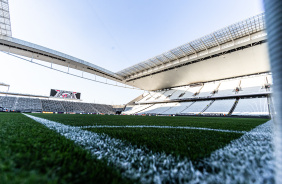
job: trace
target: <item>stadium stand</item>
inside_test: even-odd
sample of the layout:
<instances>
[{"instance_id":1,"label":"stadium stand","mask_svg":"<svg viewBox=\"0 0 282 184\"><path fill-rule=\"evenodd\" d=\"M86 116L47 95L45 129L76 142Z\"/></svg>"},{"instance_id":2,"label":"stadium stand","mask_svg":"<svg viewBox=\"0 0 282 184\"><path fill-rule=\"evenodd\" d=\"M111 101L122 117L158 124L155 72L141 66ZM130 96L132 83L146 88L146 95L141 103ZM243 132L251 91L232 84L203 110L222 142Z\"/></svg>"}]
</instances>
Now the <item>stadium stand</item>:
<instances>
[{"instance_id":1,"label":"stadium stand","mask_svg":"<svg viewBox=\"0 0 282 184\"><path fill-rule=\"evenodd\" d=\"M241 80L240 89L239 94L243 94L258 93L267 91L263 87L266 83L266 76L259 76L257 77L253 77L242 79Z\"/></svg>"},{"instance_id":2,"label":"stadium stand","mask_svg":"<svg viewBox=\"0 0 282 184\"><path fill-rule=\"evenodd\" d=\"M187 87L179 87L177 88L173 88L173 92L174 91L170 97L168 98L173 99L178 99L180 95L185 93L185 91L189 88Z\"/></svg>"},{"instance_id":3,"label":"stadium stand","mask_svg":"<svg viewBox=\"0 0 282 184\"><path fill-rule=\"evenodd\" d=\"M257 116L265 116L269 115L269 111L267 98L249 98L247 99L240 99L235 109L232 114L234 115L238 115Z\"/></svg>"},{"instance_id":4,"label":"stadium stand","mask_svg":"<svg viewBox=\"0 0 282 184\"><path fill-rule=\"evenodd\" d=\"M52 100L45 100L41 99L42 105L42 107L43 111L50 112L66 112L66 111L62 105L60 101Z\"/></svg>"},{"instance_id":5,"label":"stadium stand","mask_svg":"<svg viewBox=\"0 0 282 184\"><path fill-rule=\"evenodd\" d=\"M94 108L95 109L100 113L107 114L115 114L115 111L112 106L101 104L92 104L94 103L91 104Z\"/></svg>"},{"instance_id":6,"label":"stadium stand","mask_svg":"<svg viewBox=\"0 0 282 184\"><path fill-rule=\"evenodd\" d=\"M200 114L202 112L211 105L212 102L213 104L213 101L209 100L205 101L197 101L190 106L188 108L181 112L181 114Z\"/></svg>"},{"instance_id":7,"label":"stadium stand","mask_svg":"<svg viewBox=\"0 0 282 184\"><path fill-rule=\"evenodd\" d=\"M208 83L205 83L198 96L199 97L205 97L212 96L214 91L216 91L220 84L219 82L212 82Z\"/></svg>"},{"instance_id":8,"label":"stadium stand","mask_svg":"<svg viewBox=\"0 0 282 184\"><path fill-rule=\"evenodd\" d=\"M17 100L17 97L4 96L1 98L0 105L1 107L5 108L10 111L11 110L12 110Z\"/></svg>"},{"instance_id":9,"label":"stadium stand","mask_svg":"<svg viewBox=\"0 0 282 184\"><path fill-rule=\"evenodd\" d=\"M188 87L188 88L184 93L183 95L179 96L179 99L190 98L192 98L198 95L198 94L203 87L204 86L196 86L194 87Z\"/></svg>"},{"instance_id":10,"label":"stadium stand","mask_svg":"<svg viewBox=\"0 0 282 184\"><path fill-rule=\"evenodd\" d=\"M115 114L115 111L113 107L109 105L99 104L90 103L76 102L68 101L48 100L44 100L42 99L41 98L43 111L50 112L65 112L84 113L95 113L111 114Z\"/></svg>"},{"instance_id":11,"label":"stadium stand","mask_svg":"<svg viewBox=\"0 0 282 184\"><path fill-rule=\"evenodd\" d=\"M152 106L152 104L148 104L150 105L137 105L133 106L130 110L126 111L123 111L123 114L127 114L128 115L132 114L136 114L140 112L142 112L148 108Z\"/></svg>"},{"instance_id":12,"label":"stadium stand","mask_svg":"<svg viewBox=\"0 0 282 184\"><path fill-rule=\"evenodd\" d=\"M203 113L203 114L208 115L215 115L213 114L220 115L228 115L228 114L231 110L231 109L233 106L236 100L237 99L227 99L225 100L215 100L208 109L204 112Z\"/></svg>"},{"instance_id":13,"label":"stadium stand","mask_svg":"<svg viewBox=\"0 0 282 184\"><path fill-rule=\"evenodd\" d=\"M13 110L23 112L42 112L42 105L40 99L36 98L17 98L17 100L13 108Z\"/></svg>"},{"instance_id":14,"label":"stadium stand","mask_svg":"<svg viewBox=\"0 0 282 184\"><path fill-rule=\"evenodd\" d=\"M199 83L186 86L177 87L160 91L145 92L142 99L134 103L136 104L124 109L123 114L151 114L174 115L188 115L223 116L221 115L228 116L232 115L239 116L268 116L270 115L268 110L267 99L272 90L272 78L271 74L256 74L254 75L246 76L203 83Z\"/></svg>"},{"instance_id":15,"label":"stadium stand","mask_svg":"<svg viewBox=\"0 0 282 184\"><path fill-rule=\"evenodd\" d=\"M88 103L77 102L77 103L83 112L84 110L84 113L99 113L99 111L98 110L94 108L92 104Z\"/></svg>"},{"instance_id":16,"label":"stadium stand","mask_svg":"<svg viewBox=\"0 0 282 184\"><path fill-rule=\"evenodd\" d=\"M142 111L138 114L145 114L143 113L148 114L163 114L161 113L169 109L171 107L167 106L167 105L166 103L162 103L160 104L156 104L150 107L144 111ZM170 105L169 103L168 105Z\"/></svg>"},{"instance_id":17,"label":"stadium stand","mask_svg":"<svg viewBox=\"0 0 282 184\"><path fill-rule=\"evenodd\" d=\"M168 115L173 114L179 114L193 104L195 102L183 102L181 103L176 103L175 106L173 106L168 110L165 112L163 113Z\"/></svg>"},{"instance_id":18,"label":"stadium stand","mask_svg":"<svg viewBox=\"0 0 282 184\"><path fill-rule=\"evenodd\" d=\"M240 84L240 80L238 79L233 79L229 80L226 80L221 82L217 92L213 95L216 96L225 96L234 95L236 94L236 90L234 89L241 87L239 86Z\"/></svg>"},{"instance_id":19,"label":"stadium stand","mask_svg":"<svg viewBox=\"0 0 282 184\"><path fill-rule=\"evenodd\" d=\"M169 97L173 94L174 90L168 90L166 91L162 94L160 96L158 99L158 100L162 100L169 99Z\"/></svg>"},{"instance_id":20,"label":"stadium stand","mask_svg":"<svg viewBox=\"0 0 282 184\"><path fill-rule=\"evenodd\" d=\"M149 100L154 98L152 97L157 93L153 92L148 92L148 94L144 95L144 99L143 97L139 102L151 101Z\"/></svg>"},{"instance_id":21,"label":"stadium stand","mask_svg":"<svg viewBox=\"0 0 282 184\"><path fill-rule=\"evenodd\" d=\"M62 106L63 106L67 113L68 112L72 112L83 113L83 111L78 104L79 103L68 101L61 101Z\"/></svg>"},{"instance_id":22,"label":"stadium stand","mask_svg":"<svg viewBox=\"0 0 282 184\"><path fill-rule=\"evenodd\" d=\"M104 109L101 113L111 114L115 114L115 112L114 108L110 105L102 104L98 104Z\"/></svg>"}]
</instances>

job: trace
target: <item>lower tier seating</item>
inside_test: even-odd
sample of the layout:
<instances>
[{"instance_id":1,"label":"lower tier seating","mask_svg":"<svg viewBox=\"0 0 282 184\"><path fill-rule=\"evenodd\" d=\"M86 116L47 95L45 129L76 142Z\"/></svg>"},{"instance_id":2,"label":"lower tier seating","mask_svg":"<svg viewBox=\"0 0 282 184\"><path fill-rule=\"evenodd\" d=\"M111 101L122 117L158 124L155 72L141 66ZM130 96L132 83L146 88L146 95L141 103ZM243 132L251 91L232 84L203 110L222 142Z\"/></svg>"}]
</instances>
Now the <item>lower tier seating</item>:
<instances>
[{"instance_id":1,"label":"lower tier seating","mask_svg":"<svg viewBox=\"0 0 282 184\"><path fill-rule=\"evenodd\" d=\"M88 113L96 113L111 114L115 114L115 112L114 108L110 105L101 104L87 103L78 102L70 101L55 100L47 99L31 98L4 96L0 96L0 106L1 108L9 111L28 112L40 112L44 111L47 112L61 112Z\"/></svg>"},{"instance_id":2,"label":"lower tier seating","mask_svg":"<svg viewBox=\"0 0 282 184\"><path fill-rule=\"evenodd\" d=\"M241 115L256 116L265 115L269 115L269 112L267 98L249 98L247 99L240 99L234 111L233 111L232 115Z\"/></svg>"},{"instance_id":3,"label":"lower tier seating","mask_svg":"<svg viewBox=\"0 0 282 184\"><path fill-rule=\"evenodd\" d=\"M228 99L226 100L217 100L212 103L210 107L205 110L206 111L202 113L204 114L220 114L227 115L230 111L234 104L236 99Z\"/></svg>"},{"instance_id":4,"label":"lower tier seating","mask_svg":"<svg viewBox=\"0 0 282 184\"><path fill-rule=\"evenodd\" d=\"M199 101L181 102L163 103L153 104L137 105L125 108L127 109L121 113L126 114L150 114L173 115L206 115L227 115L250 116L269 116L268 102L266 97L258 97L254 98L247 98L236 100L235 98L229 99L207 100Z\"/></svg>"},{"instance_id":5,"label":"lower tier seating","mask_svg":"<svg viewBox=\"0 0 282 184\"><path fill-rule=\"evenodd\" d=\"M65 112L65 110L60 101L52 100L41 100L42 104L42 107L43 111L50 112Z\"/></svg>"}]
</instances>

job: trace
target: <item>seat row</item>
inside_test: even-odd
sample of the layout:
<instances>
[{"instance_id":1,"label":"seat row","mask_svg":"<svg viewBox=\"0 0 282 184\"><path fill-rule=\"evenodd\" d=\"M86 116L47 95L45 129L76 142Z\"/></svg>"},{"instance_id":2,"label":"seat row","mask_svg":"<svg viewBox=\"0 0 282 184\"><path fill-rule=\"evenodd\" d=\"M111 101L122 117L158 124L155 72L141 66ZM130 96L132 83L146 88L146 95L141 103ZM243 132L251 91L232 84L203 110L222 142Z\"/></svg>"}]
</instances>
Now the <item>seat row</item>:
<instances>
[{"instance_id":1,"label":"seat row","mask_svg":"<svg viewBox=\"0 0 282 184\"><path fill-rule=\"evenodd\" d=\"M124 114L139 114L137 115L146 114L151 114L174 115L219 115L223 115L255 116L269 116L270 114L269 107L269 103L267 97L257 97L255 98L230 99L220 100L214 100L192 101L188 102L166 103L150 104L140 105L136 105L132 107L127 107L123 113Z\"/></svg>"},{"instance_id":2,"label":"seat row","mask_svg":"<svg viewBox=\"0 0 282 184\"><path fill-rule=\"evenodd\" d=\"M49 112L65 112L86 113L96 113L111 114L115 114L115 111L113 107L109 105L102 104L86 103L81 102L65 101L54 100L34 98L15 97L9 96L0 96L0 107L8 111L29 112L40 112L44 111Z\"/></svg>"},{"instance_id":3,"label":"seat row","mask_svg":"<svg viewBox=\"0 0 282 184\"><path fill-rule=\"evenodd\" d=\"M271 92L272 90L272 79L271 75L263 75L258 75L240 78L225 80L210 82L202 84L199 84L195 86L186 86L173 88L169 90L153 92L145 92L142 99L136 102L138 103L145 102L149 102L180 99L195 98L206 98L215 96L227 96L242 95L262 93Z\"/></svg>"}]
</instances>

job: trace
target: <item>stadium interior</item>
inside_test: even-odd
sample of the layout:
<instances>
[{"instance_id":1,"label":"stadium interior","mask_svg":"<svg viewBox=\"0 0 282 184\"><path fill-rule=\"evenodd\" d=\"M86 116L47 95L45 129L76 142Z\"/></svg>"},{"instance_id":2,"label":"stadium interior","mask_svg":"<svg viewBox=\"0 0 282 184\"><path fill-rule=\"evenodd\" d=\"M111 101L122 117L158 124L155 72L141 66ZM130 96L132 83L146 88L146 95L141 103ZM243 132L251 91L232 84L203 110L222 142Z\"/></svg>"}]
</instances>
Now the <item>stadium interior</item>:
<instances>
[{"instance_id":1,"label":"stadium interior","mask_svg":"<svg viewBox=\"0 0 282 184\"><path fill-rule=\"evenodd\" d=\"M0 0L0 51L11 56L51 69L84 79L83 73L95 77L92 81L114 86L142 90L134 99L129 99L127 104L115 105L92 103L81 100L81 93L67 90L52 89L49 96L12 92L4 77L0 82L0 127L3 147L0 156L3 162L0 171L4 174L0 181L12 181L16 177L15 183L42 183L41 181L59 183L275 183L274 174L281 183L282 167L281 152L274 152L282 143L281 139L274 140L275 131L282 133L282 129L275 128L275 119L280 116L277 99L278 89L275 76L275 85L273 89L273 78L276 74L268 55L268 48L270 33L266 31L265 12L235 23L153 57L116 72L114 72L70 55L13 37L11 28L9 6L8 0ZM78 73L82 72L82 77L71 73L69 69ZM53 69L53 64L68 71ZM111 95L103 95L110 99L115 90L109 90ZM26 169L30 174L30 178L25 177ZM98 81L105 78L106 82Z\"/></svg>"},{"instance_id":2,"label":"stadium interior","mask_svg":"<svg viewBox=\"0 0 282 184\"><path fill-rule=\"evenodd\" d=\"M144 93L127 104L118 108L108 105L82 102L78 100L58 99L24 94L28 98L9 92L1 92L0 106L3 111L26 112L78 113L92 113L138 115L175 115L228 116L270 116L271 105L272 79L267 53L264 13L249 18L231 25L147 60L115 73L77 58L31 43L12 37L10 26L9 12L6 13L5 27L1 28L0 49L4 52L33 58L35 54L37 59L98 75L117 82L133 87L144 90Z\"/></svg>"}]
</instances>

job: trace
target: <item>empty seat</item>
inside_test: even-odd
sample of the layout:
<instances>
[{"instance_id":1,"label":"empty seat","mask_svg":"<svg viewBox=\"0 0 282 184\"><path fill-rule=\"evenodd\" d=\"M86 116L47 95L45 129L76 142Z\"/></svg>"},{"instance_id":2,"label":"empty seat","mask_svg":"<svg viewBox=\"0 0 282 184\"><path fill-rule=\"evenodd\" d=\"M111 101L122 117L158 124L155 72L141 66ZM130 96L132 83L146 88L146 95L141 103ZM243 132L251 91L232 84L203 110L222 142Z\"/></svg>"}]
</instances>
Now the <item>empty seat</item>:
<instances>
[{"instance_id":1,"label":"empty seat","mask_svg":"<svg viewBox=\"0 0 282 184\"><path fill-rule=\"evenodd\" d=\"M190 106L188 108L181 112L183 114L198 114L202 112L205 108L207 108L212 101L208 100L209 101L197 101Z\"/></svg>"},{"instance_id":2,"label":"empty seat","mask_svg":"<svg viewBox=\"0 0 282 184\"><path fill-rule=\"evenodd\" d=\"M240 99L235 109L232 114L233 115L246 115L250 116L265 115L269 115L269 112L267 98L263 97L265 98L256 98Z\"/></svg>"},{"instance_id":3,"label":"empty seat","mask_svg":"<svg viewBox=\"0 0 282 184\"><path fill-rule=\"evenodd\" d=\"M149 108L145 111L141 112L143 113L152 114L163 114L172 107L175 106L175 103L164 103L160 104L156 104L153 106Z\"/></svg>"},{"instance_id":4,"label":"empty seat","mask_svg":"<svg viewBox=\"0 0 282 184\"><path fill-rule=\"evenodd\" d=\"M189 87L185 92L183 96L179 97L179 99L190 98L196 97L193 95L197 93L198 93L202 87L203 86L196 86L194 87Z\"/></svg>"},{"instance_id":5,"label":"empty seat","mask_svg":"<svg viewBox=\"0 0 282 184\"><path fill-rule=\"evenodd\" d=\"M266 92L266 88L265 90L264 86L266 83L266 76L260 76L256 77L252 77L246 78L241 79L241 83L240 88L241 88L238 94L253 94L262 92Z\"/></svg>"},{"instance_id":6,"label":"empty seat","mask_svg":"<svg viewBox=\"0 0 282 184\"><path fill-rule=\"evenodd\" d=\"M147 104L145 105L136 105L134 106L129 110L121 112L124 114L129 114L127 115L133 114L137 114L137 113L142 111L151 106L153 105L149 105Z\"/></svg>"},{"instance_id":7,"label":"empty seat","mask_svg":"<svg viewBox=\"0 0 282 184\"><path fill-rule=\"evenodd\" d=\"M206 97L211 96L213 95L213 91L216 90L219 85L219 83L217 82L211 82L209 83L205 83L203 87L200 91L200 93L196 96L199 97Z\"/></svg>"},{"instance_id":8,"label":"empty seat","mask_svg":"<svg viewBox=\"0 0 282 184\"><path fill-rule=\"evenodd\" d=\"M222 96L235 95L235 88L240 86L239 85L240 80L236 79L237 80L229 80L223 81L221 82L219 87L217 93L214 94L214 96Z\"/></svg>"},{"instance_id":9,"label":"empty seat","mask_svg":"<svg viewBox=\"0 0 282 184\"><path fill-rule=\"evenodd\" d=\"M229 99L225 100L217 100L213 102L209 108L207 108L207 110L202 114L228 114L231 109L232 108L234 104L236 99Z\"/></svg>"},{"instance_id":10,"label":"empty seat","mask_svg":"<svg viewBox=\"0 0 282 184\"><path fill-rule=\"evenodd\" d=\"M181 94L185 93L185 91L189 88L187 87L180 87L172 89L174 90L174 93L168 98L171 99L178 99Z\"/></svg>"},{"instance_id":11,"label":"empty seat","mask_svg":"<svg viewBox=\"0 0 282 184\"><path fill-rule=\"evenodd\" d=\"M183 102L179 103L174 103L173 107L172 105L171 108L164 112L164 114L179 114L190 106L193 102Z\"/></svg>"}]
</instances>

